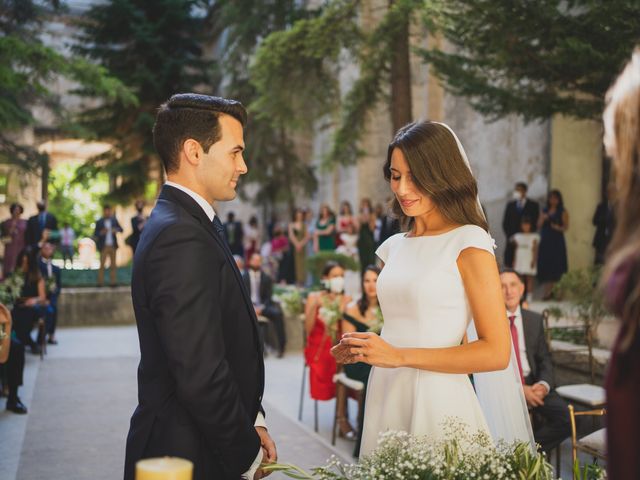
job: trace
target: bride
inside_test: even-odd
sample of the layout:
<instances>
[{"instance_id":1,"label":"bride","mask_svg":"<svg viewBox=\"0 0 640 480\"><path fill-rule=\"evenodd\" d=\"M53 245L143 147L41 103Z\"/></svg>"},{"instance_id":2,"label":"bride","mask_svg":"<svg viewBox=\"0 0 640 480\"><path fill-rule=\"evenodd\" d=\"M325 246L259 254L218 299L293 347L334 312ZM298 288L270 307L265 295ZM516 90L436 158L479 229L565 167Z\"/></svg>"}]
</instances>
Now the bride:
<instances>
[{"instance_id":1,"label":"bride","mask_svg":"<svg viewBox=\"0 0 640 480\"><path fill-rule=\"evenodd\" d=\"M532 441L531 428L515 363L496 261L494 255L494 243L488 232L488 225L477 198L477 186L462 146L452 130L444 124L429 121L412 123L399 130L389 147L384 173L395 196L392 208L410 230L391 237L380 246L375 254L385 263L377 284L379 301L385 322L381 336L369 332L345 334L332 353L340 363L364 362L373 366L368 384L361 454L366 456L375 448L379 434L388 430L398 430L439 440L445 437L444 423L451 417L463 422L473 431L483 431L495 439ZM468 376L475 373L473 386Z\"/></svg>"}]
</instances>

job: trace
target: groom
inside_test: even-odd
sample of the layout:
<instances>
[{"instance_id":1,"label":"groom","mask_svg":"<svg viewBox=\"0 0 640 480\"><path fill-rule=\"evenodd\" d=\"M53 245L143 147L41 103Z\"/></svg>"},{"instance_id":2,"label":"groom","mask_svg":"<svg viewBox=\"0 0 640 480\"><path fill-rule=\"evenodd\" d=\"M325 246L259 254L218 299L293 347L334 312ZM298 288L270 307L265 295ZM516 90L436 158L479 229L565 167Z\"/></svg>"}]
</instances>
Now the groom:
<instances>
[{"instance_id":1,"label":"groom","mask_svg":"<svg viewBox=\"0 0 640 480\"><path fill-rule=\"evenodd\" d=\"M246 111L238 101L196 94L177 94L159 108L153 132L154 144L163 163L168 179L146 224L135 254L132 282L132 296L140 342L141 358L138 370L138 405L132 417L126 446L125 480L133 480L136 462L144 458L170 456L185 458L194 463L194 480L230 480L262 478L261 463L277 461L275 445L267 431L261 404L264 385L263 355L253 306L223 235L223 227L212 206L215 201L234 200L238 178L248 171L243 158L243 127L246 121Z\"/></svg>"}]
</instances>

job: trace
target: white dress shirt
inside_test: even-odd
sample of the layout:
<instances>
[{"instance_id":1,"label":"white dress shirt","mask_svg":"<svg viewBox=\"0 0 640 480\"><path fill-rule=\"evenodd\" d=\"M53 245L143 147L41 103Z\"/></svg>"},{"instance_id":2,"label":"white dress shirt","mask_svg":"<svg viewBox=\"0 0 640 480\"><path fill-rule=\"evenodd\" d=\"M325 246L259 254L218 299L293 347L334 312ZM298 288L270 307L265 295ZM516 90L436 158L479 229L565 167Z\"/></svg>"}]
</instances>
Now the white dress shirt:
<instances>
[{"instance_id":1,"label":"white dress shirt","mask_svg":"<svg viewBox=\"0 0 640 480\"><path fill-rule=\"evenodd\" d=\"M249 269L250 286L252 303L257 306L261 305L260 291L261 273L262 272Z\"/></svg>"},{"instance_id":2,"label":"white dress shirt","mask_svg":"<svg viewBox=\"0 0 640 480\"><path fill-rule=\"evenodd\" d=\"M112 226L112 222L111 218L106 218L104 222L104 228L106 229L105 246L113 246L114 244L113 230Z\"/></svg>"},{"instance_id":3,"label":"white dress shirt","mask_svg":"<svg viewBox=\"0 0 640 480\"><path fill-rule=\"evenodd\" d=\"M200 195L188 188L175 182L167 181L165 184L180 190L190 196L203 210L211 222L213 220L216 214L211 204L210 204ZM242 478L252 480L256 471L257 471L261 464L263 459L263 454L262 447L260 447L257 455L249 470L242 475ZM262 413L258 412L257 416L254 423L254 427L260 427L267 428L265 419Z\"/></svg>"},{"instance_id":4,"label":"white dress shirt","mask_svg":"<svg viewBox=\"0 0 640 480\"><path fill-rule=\"evenodd\" d=\"M519 352L523 378L526 378L531 372L531 367L527 357L526 344L524 336L523 318L520 306L518 306L515 312L511 312L507 311L507 317L515 316L514 322L518 335ZM545 381L542 380L535 383L542 384L546 388L548 393L550 390L550 385Z\"/></svg>"}]
</instances>

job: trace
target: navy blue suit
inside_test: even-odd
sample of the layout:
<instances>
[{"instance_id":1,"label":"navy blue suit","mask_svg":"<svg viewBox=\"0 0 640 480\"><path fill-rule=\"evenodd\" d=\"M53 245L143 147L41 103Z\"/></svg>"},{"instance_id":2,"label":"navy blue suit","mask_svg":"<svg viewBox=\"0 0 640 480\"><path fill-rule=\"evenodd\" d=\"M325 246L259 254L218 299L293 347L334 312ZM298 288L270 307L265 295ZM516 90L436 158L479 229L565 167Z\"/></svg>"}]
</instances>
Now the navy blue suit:
<instances>
[{"instance_id":1,"label":"navy blue suit","mask_svg":"<svg viewBox=\"0 0 640 480\"><path fill-rule=\"evenodd\" d=\"M49 301L49 305L45 310L45 318L48 335L54 335L57 323L57 305L62 283L61 280L61 269L58 267L52 264L52 276L55 280L55 288L47 291L47 296ZM39 265L40 271L47 285L49 284L49 276L47 264L40 256L39 261Z\"/></svg>"}]
</instances>

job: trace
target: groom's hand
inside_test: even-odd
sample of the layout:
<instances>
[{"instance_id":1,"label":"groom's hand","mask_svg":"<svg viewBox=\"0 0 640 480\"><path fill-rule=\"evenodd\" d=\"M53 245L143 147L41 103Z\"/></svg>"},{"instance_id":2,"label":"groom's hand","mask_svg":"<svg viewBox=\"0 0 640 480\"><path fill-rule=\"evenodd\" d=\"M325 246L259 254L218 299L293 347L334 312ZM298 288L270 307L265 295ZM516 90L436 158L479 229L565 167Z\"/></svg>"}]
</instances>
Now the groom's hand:
<instances>
[{"instance_id":1,"label":"groom's hand","mask_svg":"<svg viewBox=\"0 0 640 480\"><path fill-rule=\"evenodd\" d=\"M262 449L263 447L263 463L273 463L277 462L277 452L275 443L269 434L266 428L262 427L256 427L256 430L260 438L261 444ZM261 472L259 478L263 478L269 475L272 472L264 473L261 469L257 472Z\"/></svg>"}]
</instances>

